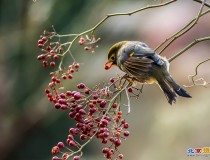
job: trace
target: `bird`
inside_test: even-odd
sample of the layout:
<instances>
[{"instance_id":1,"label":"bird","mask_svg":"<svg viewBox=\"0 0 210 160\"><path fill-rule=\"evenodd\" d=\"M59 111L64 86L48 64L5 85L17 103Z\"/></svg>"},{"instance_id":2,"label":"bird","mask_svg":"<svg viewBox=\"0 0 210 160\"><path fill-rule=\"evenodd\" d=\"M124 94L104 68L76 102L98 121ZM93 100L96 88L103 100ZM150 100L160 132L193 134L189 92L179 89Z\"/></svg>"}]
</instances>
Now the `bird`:
<instances>
[{"instance_id":1,"label":"bird","mask_svg":"<svg viewBox=\"0 0 210 160\"><path fill-rule=\"evenodd\" d=\"M118 66L120 70L126 73L127 76L131 78L135 82L143 84L151 84L155 83L159 85L166 97L169 104L176 103L177 95L182 97L191 98L190 94L177 84L172 77L169 72L169 62L167 58L163 57L158 54L146 44L142 42L138 41L122 41L113 45L110 49L108 53L108 61L104 65L104 69L108 70L112 68L112 66Z\"/></svg>"}]
</instances>

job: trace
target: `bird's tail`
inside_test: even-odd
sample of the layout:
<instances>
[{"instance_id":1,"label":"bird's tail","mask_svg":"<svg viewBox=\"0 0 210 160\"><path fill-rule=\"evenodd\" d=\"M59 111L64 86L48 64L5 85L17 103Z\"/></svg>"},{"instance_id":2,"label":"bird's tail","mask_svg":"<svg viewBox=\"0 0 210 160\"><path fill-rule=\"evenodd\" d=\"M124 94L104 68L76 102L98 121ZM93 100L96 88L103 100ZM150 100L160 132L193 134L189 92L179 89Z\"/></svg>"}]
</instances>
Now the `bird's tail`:
<instances>
[{"instance_id":1,"label":"bird's tail","mask_svg":"<svg viewBox=\"0 0 210 160\"><path fill-rule=\"evenodd\" d=\"M171 76L166 76L165 78L157 79L159 85L163 91L169 103L171 104L176 102L176 99L177 95L184 97L192 98L191 97L183 88L182 88L173 80Z\"/></svg>"}]
</instances>

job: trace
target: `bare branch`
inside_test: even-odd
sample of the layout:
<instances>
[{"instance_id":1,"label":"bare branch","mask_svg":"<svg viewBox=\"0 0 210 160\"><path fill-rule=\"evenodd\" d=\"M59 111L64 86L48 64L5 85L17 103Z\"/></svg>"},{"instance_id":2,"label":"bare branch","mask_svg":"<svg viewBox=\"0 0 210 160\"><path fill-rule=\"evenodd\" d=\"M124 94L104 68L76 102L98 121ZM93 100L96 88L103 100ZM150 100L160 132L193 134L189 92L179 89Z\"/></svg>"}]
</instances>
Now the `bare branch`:
<instances>
[{"instance_id":1,"label":"bare branch","mask_svg":"<svg viewBox=\"0 0 210 160\"><path fill-rule=\"evenodd\" d=\"M204 4L205 6L210 8L210 4L206 2ZM192 0L199 3L203 3L203 1L201 0Z\"/></svg>"},{"instance_id":2,"label":"bare branch","mask_svg":"<svg viewBox=\"0 0 210 160\"><path fill-rule=\"evenodd\" d=\"M206 41L210 40L210 35L209 37L205 37L193 40L195 41L193 42L188 45L183 49L169 59L169 62L171 62L176 58L181 55L186 51L198 43L205 41Z\"/></svg>"},{"instance_id":3,"label":"bare branch","mask_svg":"<svg viewBox=\"0 0 210 160\"><path fill-rule=\"evenodd\" d=\"M192 20L185 26L180 30L168 38L159 45L155 50L155 51L159 49L161 47L167 42L169 41L169 43L158 53L161 55L163 51L167 48L177 39L186 33L194 27L197 23L200 17L208 13L209 11L210 13L210 10L206 11L207 12L202 13L203 8L206 0L204 0L203 3L202 3L197 16Z\"/></svg>"},{"instance_id":4,"label":"bare branch","mask_svg":"<svg viewBox=\"0 0 210 160\"><path fill-rule=\"evenodd\" d=\"M203 79L205 78L200 78L195 80L194 78L198 75L198 68L203 64L209 61L210 61L210 57L209 59L207 59L201 62L196 66L195 70L195 74L193 75L189 75L189 78L191 78L191 80L193 83L193 84L189 86L185 85L185 87L200 86L207 87L208 84L210 84L210 82L207 82ZM198 83L200 81L203 83Z\"/></svg>"},{"instance_id":5,"label":"bare branch","mask_svg":"<svg viewBox=\"0 0 210 160\"><path fill-rule=\"evenodd\" d=\"M72 44L81 36L89 33L93 34L96 29L100 26L108 19L111 17L119 16L123 16L127 15L130 16L134 14L148 9L162 7L170 4L177 1L178 0L173 0L169 1L165 3L154 5L147 6L133 11L122 13L117 13L109 14L105 17L93 27L92 28L78 34L69 34L70 37L71 36L75 36L75 37L71 42L66 50L62 55L62 59L60 63L62 63L58 66L62 66L63 61L63 57L68 53L71 48ZM62 35L56 34L57 37L62 37ZM65 37L68 36L68 35L64 35Z\"/></svg>"},{"instance_id":6,"label":"bare branch","mask_svg":"<svg viewBox=\"0 0 210 160\"><path fill-rule=\"evenodd\" d=\"M129 91L125 90L126 95L128 104L127 105L128 109L128 113L126 114L129 114L131 110L130 103L130 96L129 98L128 92Z\"/></svg>"}]
</instances>

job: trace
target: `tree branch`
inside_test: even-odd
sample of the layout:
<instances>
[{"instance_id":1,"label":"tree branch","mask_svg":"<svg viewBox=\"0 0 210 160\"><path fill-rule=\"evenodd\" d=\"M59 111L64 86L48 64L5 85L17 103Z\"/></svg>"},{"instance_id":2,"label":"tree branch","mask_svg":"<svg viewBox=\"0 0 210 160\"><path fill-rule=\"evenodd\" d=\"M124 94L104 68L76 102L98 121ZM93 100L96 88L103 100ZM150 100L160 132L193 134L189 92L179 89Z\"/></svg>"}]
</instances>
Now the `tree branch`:
<instances>
[{"instance_id":1,"label":"tree branch","mask_svg":"<svg viewBox=\"0 0 210 160\"><path fill-rule=\"evenodd\" d=\"M204 2L204 4L205 6L210 8L210 4L206 2ZM192 0L199 3L202 3L204 1L200 0Z\"/></svg>"},{"instance_id":2,"label":"tree branch","mask_svg":"<svg viewBox=\"0 0 210 160\"><path fill-rule=\"evenodd\" d=\"M177 1L178 0L170 0L172 1L168 1L168 2L156 5L152 5L141 8L133 11L122 13L117 13L109 14L105 17L93 27L83 32L76 34L69 34L68 36L74 37L75 35L75 37L71 42L66 50L62 55L62 60L61 58L60 64L59 66L61 67L63 62L64 56L65 56L67 52L68 53L71 48L72 44L81 36L89 33L93 34L96 29L102 25L105 21L111 17L119 16L123 16L127 15L130 16L134 14L148 9L161 7L164 6L165 6ZM54 36L58 37L62 37L65 36L65 37L68 35L61 35L57 34Z\"/></svg>"},{"instance_id":3,"label":"tree branch","mask_svg":"<svg viewBox=\"0 0 210 160\"><path fill-rule=\"evenodd\" d=\"M204 0L203 3L202 3L197 16L192 20L185 26L180 30L168 38L164 41L157 47L156 47L155 51L159 49L161 47L167 42L169 41L169 42L159 53L161 55L163 51L167 48L177 39L186 33L194 27L197 23L200 17L208 13L209 11L210 13L210 10L206 11L207 12L202 13L203 8L206 0ZM172 40L170 41L168 40Z\"/></svg>"},{"instance_id":4,"label":"tree branch","mask_svg":"<svg viewBox=\"0 0 210 160\"><path fill-rule=\"evenodd\" d=\"M210 35L209 37L205 37L193 40L195 41L193 42L188 45L183 49L169 59L169 62L171 62L176 58L181 55L186 51L198 43L205 41L206 41L210 40Z\"/></svg>"}]
</instances>

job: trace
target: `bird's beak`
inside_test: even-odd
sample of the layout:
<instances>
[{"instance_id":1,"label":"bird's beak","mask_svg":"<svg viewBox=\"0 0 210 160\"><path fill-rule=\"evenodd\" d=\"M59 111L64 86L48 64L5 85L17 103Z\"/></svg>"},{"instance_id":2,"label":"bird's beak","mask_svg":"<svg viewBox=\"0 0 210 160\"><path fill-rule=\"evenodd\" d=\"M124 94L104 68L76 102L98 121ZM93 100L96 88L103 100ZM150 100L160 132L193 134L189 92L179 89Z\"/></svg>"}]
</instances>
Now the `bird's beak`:
<instances>
[{"instance_id":1,"label":"bird's beak","mask_svg":"<svg viewBox=\"0 0 210 160\"><path fill-rule=\"evenodd\" d=\"M108 61L104 64L104 67L107 70L111 69L112 66L113 64L112 62ZM110 65L108 66L109 63ZM111 63L111 64L110 63Z\"/></svg>"}]
</instances>

